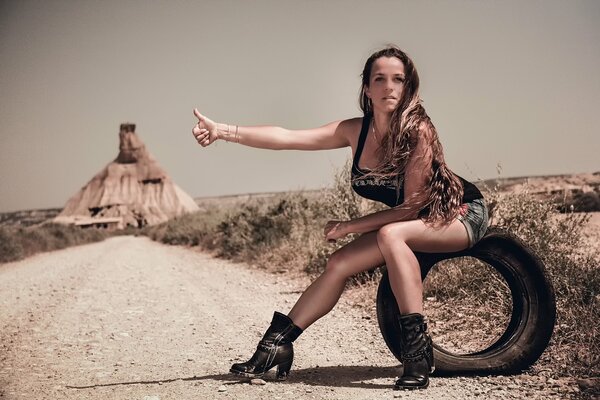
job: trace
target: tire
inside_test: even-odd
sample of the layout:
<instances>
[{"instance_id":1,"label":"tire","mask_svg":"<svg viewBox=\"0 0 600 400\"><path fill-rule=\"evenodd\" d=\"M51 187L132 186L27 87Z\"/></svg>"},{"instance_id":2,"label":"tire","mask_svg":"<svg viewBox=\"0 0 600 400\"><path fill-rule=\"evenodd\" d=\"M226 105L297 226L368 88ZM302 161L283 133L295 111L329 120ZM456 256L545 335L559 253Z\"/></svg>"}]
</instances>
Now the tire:
<instances>
[{"instance_id":1,"label":"tire","mask_svg":"<svg viewBox=\"0 0 600 400\"><path fill-rule=\"evenodd\" d=\"M487 233L473 248L454 253L416 253L420 265L423 280L437 262L451 258L469 256L481 260L497 271L504 278L512 297L512 314L504 332L496 341L483 350L466 354L455 354L445 350L434 343L434 354L436 366L436 375L461 375L512 374L520 372L528 368L537 361L547 346L553 332L556 316L556 307L554 290L545 272L545 268L540 259L516 236L495 228L490 228ZM377 292L377 314L379 326L386 344L400 361L401 347L399 339L400 331L397 317L399 313L397 305L390 287L387 271L385 269Z\"/></svg>"}]
</instances>

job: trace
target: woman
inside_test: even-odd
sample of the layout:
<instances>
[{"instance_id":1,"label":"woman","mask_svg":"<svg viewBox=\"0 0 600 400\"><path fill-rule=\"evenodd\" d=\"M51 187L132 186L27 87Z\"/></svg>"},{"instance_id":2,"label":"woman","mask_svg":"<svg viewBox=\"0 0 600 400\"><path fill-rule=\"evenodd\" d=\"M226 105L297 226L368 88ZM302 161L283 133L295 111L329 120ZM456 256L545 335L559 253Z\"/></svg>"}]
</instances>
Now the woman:
<instances>
[{"instance_id":1,"label":"woman","mask_svg":"<svg viewBox=\"0 0 600 400\"><path fill-rule=\"evenodd\" d=\"M313 323L332 309L338 300L349 277L383 264L387 266L391 286L400 311L399 320L401 330L403 374L395 383L395 389L427 388L434 365L431 339L427 333L423 313L423 290L420 268L414 252L454 252L472 246L483 236L487 227L487 210L480 191L472 184L452 173L445 164L440 143L435 129L421 104L418 92L419 77L411 59L399 49L392 46L372 54L366 62L362 75L360 102L364 117L334 122L315 129L293 131L273 126L242 127L214 122L194 109L198 122L192 131L198 143L207 146L219 139L259 148L307 150L333 149L350 146L353 152L351 187L361 196L384 203L391 208L348 221L328 221L324 229L325 240L334 241L352 233L361 234L358 238L332 254L323 273L306 289L287 316L277 312L249 362L233 364L230 372L249 377L258 377L277 365L277 378L285 379L291 368L293 357L292 342Z\"/></svg>"}]
</instances>

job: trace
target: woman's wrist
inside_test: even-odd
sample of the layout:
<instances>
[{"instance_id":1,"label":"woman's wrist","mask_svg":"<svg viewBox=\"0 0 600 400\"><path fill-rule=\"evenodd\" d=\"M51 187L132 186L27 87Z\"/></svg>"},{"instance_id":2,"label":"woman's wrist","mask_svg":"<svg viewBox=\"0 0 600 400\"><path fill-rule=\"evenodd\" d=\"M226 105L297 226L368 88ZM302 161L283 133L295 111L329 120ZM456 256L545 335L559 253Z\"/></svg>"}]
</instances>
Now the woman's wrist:
<instances>
[{"instance_id":1,"label":"woman's wrist","mask_svg":"<svg viewBox=\"0 0 600 400\"><path fill-rule=\"evenodd\" d=\"M227 126L227 124L220 123L216 123L217 138L222 140L226 140Z\"/></svg>"},{"instance_id":2,"label":"woman's wrist","mask_svg":"<svg viewBox=\"0 0 600 400\"><path fill-rule=\"evenodd\" d=\"M239 143L239 128L237 125L233 125L221 123L216 123L217 137L219 139L226 140L224 141Z\"/></svg>"},{"instance_id":3,"label":"woman's wrist","mask_svg":"<svg viewBox=\"0 0 600 400\"><path fill-rule=\"evenodd\" d=\"M355 232L352 232L352 228L351 225L352 221L351 220L349 221L345 221L341 222L339 228L342 234L343 233L344 235L348 235Z\"/></svg>"}]
</instances>

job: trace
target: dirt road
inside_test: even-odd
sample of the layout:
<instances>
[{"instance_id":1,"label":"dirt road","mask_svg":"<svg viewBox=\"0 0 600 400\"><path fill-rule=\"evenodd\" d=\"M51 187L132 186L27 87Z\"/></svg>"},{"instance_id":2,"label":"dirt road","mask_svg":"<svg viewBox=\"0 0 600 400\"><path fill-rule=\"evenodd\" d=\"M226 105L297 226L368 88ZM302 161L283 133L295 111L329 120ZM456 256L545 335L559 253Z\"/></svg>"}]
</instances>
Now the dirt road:
<instances>
[{"instance_id":1,"label":"dirt road","mask_svg":"<svg viewBox=\"0 0 600 400\"><path fill-rule=\"evenodd\" d=\"M385 346L378 329L374 310L353 307L349 296L344 296L334 311L307 330L295 344L296 356L290 379L283 383L267 380L266 385L251 385L226 373L232 363L250 357L274 310L287 312L307 282L282 275L275 276L182 248L161 245L144 238L128 236L112 238L103 242L35 256L20 262L0 265L0 399L7 399L298 399L381 399L404 398L424 399L513 398L564 398L573 394L572 389L551 379L535 376L472 378L433 378L429 389L418 392L394 392L391 385L400 371L398 363Z\"/></svg>"}]
</instances>

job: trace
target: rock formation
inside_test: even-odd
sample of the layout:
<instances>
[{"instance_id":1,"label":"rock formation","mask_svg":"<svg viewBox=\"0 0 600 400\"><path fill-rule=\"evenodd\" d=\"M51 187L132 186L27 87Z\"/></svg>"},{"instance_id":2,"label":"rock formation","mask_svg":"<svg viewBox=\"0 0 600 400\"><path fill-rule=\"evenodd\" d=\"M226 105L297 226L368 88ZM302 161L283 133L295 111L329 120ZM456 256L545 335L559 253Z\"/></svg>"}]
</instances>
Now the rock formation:
<instances>
[{"instance_id":1,"label":"rock formation","mask_svg":"<svg viewBox=\"0 0 600 400\"><path fill-rule=\"evenodd\" d=\"M156 224L188 212L197 211L198 207L192 198L176 185L151 155L135 132L135 124L121 124L119 136L120 140L118 156L86 184L82 189L69 199L61 213L55 218L55 222L70 223L86 226L95 225L102 226L108 224L124 227L128 226L139 227Z\"/></svg>"}]
</instances>

